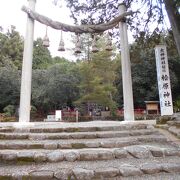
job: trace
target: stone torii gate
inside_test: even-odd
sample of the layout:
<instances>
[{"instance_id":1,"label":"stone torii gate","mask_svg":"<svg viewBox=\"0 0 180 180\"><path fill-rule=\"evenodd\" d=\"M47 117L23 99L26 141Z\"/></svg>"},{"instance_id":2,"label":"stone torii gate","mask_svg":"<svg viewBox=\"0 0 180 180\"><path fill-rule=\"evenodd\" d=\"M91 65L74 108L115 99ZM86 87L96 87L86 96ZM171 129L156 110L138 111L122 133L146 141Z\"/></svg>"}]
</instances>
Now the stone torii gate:
<instances>
[{"instance_id":1,"label":"stone torii gate","mask_svg":"<svg viewBox=\"0 0 180 180\"><path fill-rule=\"evenodd\" d=\"M30 125L30 119L31 97L31 92L32 70L33 49L34 29L34 22L35 20L46 25L58 30L73 32L77 34L86 33L101 33L109 29L113 28L119 24L120 35L121 45L121 60L122 66L123 88L124 110L124 121L134 121L134 111L133 100L132 85L131 70L129 50L128 42L127 29L127 25L125 19L126 15L131 15L134 13L131 11L126 13L126 8L123 3L119 5L119 9L120 15L112 20L106 23L97 25L87 25L73 26L65 24L60 22L54 21L49 18L35 12L35 8L36 0L29 0L29 7L22 6L22 10L27 13L27 19L26 34L24 44L23 63L22 68L21 87L20 98L20 102L19 121L18 126L22 126L21 127Z\"/></svg>"}]
</instances>

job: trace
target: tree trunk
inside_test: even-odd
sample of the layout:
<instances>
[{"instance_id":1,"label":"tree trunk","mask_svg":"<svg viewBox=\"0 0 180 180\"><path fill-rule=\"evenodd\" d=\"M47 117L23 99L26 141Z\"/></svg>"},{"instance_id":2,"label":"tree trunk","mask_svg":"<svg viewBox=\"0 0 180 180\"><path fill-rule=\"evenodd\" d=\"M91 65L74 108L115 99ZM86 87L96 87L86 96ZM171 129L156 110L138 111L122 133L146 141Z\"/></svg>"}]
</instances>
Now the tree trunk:
<instances>
[{"instance_id":1,"label":"tree trunk","mask_svg":"<svg viewBox=\"0 0 180 180\"><path fill-rule=\"evenodd\" d=\"M164 2L166 9L169 19L172 29L174 38L175 39L176 45L178 51L179 57L180 55L180 15L178 11L178 9L174 0L164 0Z\"/></svg>"}]
</instances>

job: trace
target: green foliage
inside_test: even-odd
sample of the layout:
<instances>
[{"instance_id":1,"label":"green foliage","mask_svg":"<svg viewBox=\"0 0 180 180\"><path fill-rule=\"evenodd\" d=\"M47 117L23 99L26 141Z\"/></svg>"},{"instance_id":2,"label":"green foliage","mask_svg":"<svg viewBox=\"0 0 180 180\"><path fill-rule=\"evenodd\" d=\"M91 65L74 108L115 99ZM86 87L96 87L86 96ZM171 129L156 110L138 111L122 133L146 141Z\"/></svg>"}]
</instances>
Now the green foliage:
<instances>
[{"instance_id":1,"label":"green foliage","mask_svg":"<svg viewBox=\"0 0 180 180\"><path fill-rule=\"evenodd\" d=\"M127 22L130 27L131 32L136 39L140 31L144 31L145 34L151 34L155 31L161 32L168 28L166 24L166 15L168 15L169 19L173 32L179 54L180 56L180 38L179 40L180 32L180 25L179 21L180 17L179 8L179 0L140 0L142 1L136 0L127 0L122 2L124 2L126 6L128 11L134 11L135 13L131 16L127 16ZM110 0L98 1L92 0L80 1L66 0L67 6L71 12L71 16L74 20L76 24L98 24L108 22L119 15L118 6L120 2L117 0ZM117 34L119 34L118 29L114 28L112 31L115 38L119 41ZM61 0L56 0L59 1Z\"/></svg>"},{"instance_id":2,"label":"green foliage","mask_svg":"<svg viewBox=\"0 0 180 180\"><path fill-rule=\"evenodd\" d=\"M37 108L36 107L32 105L31 108L31 113L33 114L37 112Z\"/></svg>"},{"instance_id":3,"label":"green foliage","mask_svg":"<svg viewBox=\"0 0 180 180\"><path fill-rule=\"evenodd\" d=\"M78 117L78 121L81 122L92 121L92 119L93 121L92 116L86 115L84 116L80 116Z\"/></svg>"},{"instance_id":4,"label":"green foliage","mask_svg":"<svg viewBox=\"0 0 180 180\"><path fill-rule=\"evenodd\" d=\"M180 95L175 101L174 106L175 112L180 111Z\"/></svg>"},{"instance_id":5,"label":"green foliage","mask_svg":"<svg viewBox=\"0 0 180 180\"><path fill-rule=\"evenodd\" d=\"M141 32L135 41L130 47L130 51L132 67L133 92L134 100L135 107L145 107L144 101L154 100L158 100L159 98L157 83L157 74L156 69L155 58L154 47L161 42L162 38L167 45L167 48L169 64L170 72L171 84L173 99L174 100L179 96L180 90L179 92L180 86L179 87L180 78L180 74L179 70L180 66L180 60L177 52L171 30L165 34L159 34L155 32L150 36L145 34L144 32ZM122 78L120 72L116 80L116 84L118 91L117 99L120 107L122 107L123 102L122 99Z\"/></svg>"},{"instance_id":6,"label":"green foliage","mask_svg":"<svg viewBox=\"0 0 180 180\"><path fill-rule=\"evenodd\" d=\"M8 59L19 69L21 69L23 53L23 39L20 35L19 32L16 31L14 26L11 26L11 29L7 31L9 32L3 33L0 32L0 52L1 50L0 57L0 66L3 66L4 64L4 60L5 62L7 58Z\"/></svg>"},{"instance_id":7,"label":"green foliage","mask_svg":"<svg viewBox=\"0 0 180 180\"><path fill-rule=\"evenodd\" d=\"M157 117L156 120L156 124L165 124L169 121L171 120L171 116L159 116L161 117Z\"/></svg>"},{"instance_id":8,"label":"green foliage","mask_svg":"<svg viewBox=\"0 0 180 180\"><path fill-rule=\"evenodd\" d=\"M15 67L8 64L7 63L5 67L0 67L0 102L0 109L1 109L6 106L10 104L14 105L18 105L19 104L20 86L20 72Z\"/></svg>"},{"instance_id":9,"label":"green foliage","mask_svg":"<svg viewBox=\"0 0 180 180\"><path fill-rule=\"evenodd\" d=\"M75 101L78 98L79 94L79 89L76 84L79 84L79 77L76 64L63 59L61 62L61 60L57 63L51 66L45 70L42 70L38 69L33 71L32 92L32 104L34 105L43 111L47 112L47 111L51 110L60 109L65 106L66 107L68 103L72 104L71 102ZM57 57L56 60L58 59Z\"/></svg>"},{"instance_id":10,"label":"green foliage","mask_svg":"<svg viewBox=\"0 0 180 180\"><path fill-rule=\"evenodd\" d=\"M80 87L81 91L81 97L76 103L81 104L79 103L84 103L88 105L90 103L95 103L104 106L110 107L111 111L113 112L116 108L116 104L113 98L114 93L115 95L116 89L113 84L116 75L115 72L115 63L112 58L112 53L104 50L105 44L105 43L104 39L102 39L97 42L99 42L98 46L101 50L97 53L95 54L91 54L91 60L87 61L82 61L79 65L80 72L81 76L81 83L79 87Z\"/></svg>"},{"instance_id":11,"label":"green foliage","mask_svg":"<svg viewBox=\"0 0 180 180\"><path fill-rule=\"evenodd\" d=\"M50 65L52 64L52 58L49 51L46 47L44 47L42 43L42 39L38 38L34 43L33 58L33 69L45 69Z\"/></svg>"},{"instance_id":12,"label":"green foliage","mask_svg":"<svg viewBox=\"0 0 180 180\"><path fill-rule=\"evenodd\" d=\"M3 110L5 114L5 116L9 117L14 115L15 113L15 106L13 105L10 105L6 106Z\"/></svg>"},{"instance_id":13,"label":"green foliage","mask_svg":"<svg viewBox=\"0 0 180 180\"><path fill-rule=\"evenodd\" d=\"M89 47L84 47L84 54L78 62L71 62L64 58L56 57L52 58L48 49L42 46L42 40L38 39L34 43L33 71L32 90L32 105L36 107L38 112L47 112L51 110L60 109L65 106L73 107L75 102L80 105L85 104L95 103L101 106L106 106L110 107L112 115L114 114L118 103L119 107L123 105L122 90L122 80L121 73L120 56L104 50L106 43L104 38L100 38L98 41L99 52L95 54L91 54ZM142 32L137 36L135 41L130 48L131 54L133 83L134 101L136 106L142 106L145 100L157 100L158 96L156 70L155 63L154 46L160 43L163 38L167 45L172 91L173 98L175 107L179 107L180 85L180 61L171 31L168 32L163 34L155 32L150 36ZM20 92L20 70L22 59L22 46L23 41L18 32L17 33L13 27L9 32L5 33L0 32L0 112L8 105L19 106ZM84 35L85 40L88 46L88 39Z\"/></svg>"},{"instance_id":14,"label":"green foliage","mask_svg":"<svg viewBox=\"0 0 180 180\"><path fill-rule=\"evenodd\" d=\"M0 122L15 122L17 120L14 116L10 117L12 116L6 116L2 118L0 118Z\"/></svg>"}]
</instances>

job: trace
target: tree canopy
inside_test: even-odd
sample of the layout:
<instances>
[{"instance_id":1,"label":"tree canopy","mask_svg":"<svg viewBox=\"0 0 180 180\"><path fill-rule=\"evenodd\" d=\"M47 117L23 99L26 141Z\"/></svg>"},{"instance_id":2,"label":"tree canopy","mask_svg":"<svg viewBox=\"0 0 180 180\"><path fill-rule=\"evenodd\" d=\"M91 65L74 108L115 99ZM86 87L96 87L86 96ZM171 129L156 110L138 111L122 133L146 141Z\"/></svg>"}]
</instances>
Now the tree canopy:
<instances>
[{"instance_id":1,"label":"tree canopy","mask_svg":"<svg viewBox=\"0 0 180 180\"><path fill-rule=\"evenodd\" d=\"M94 54L91 51L90 45L91 37L84 35L80 38L82 38L87 46L82 47L83 55L77 58L80 59L74 62L60 57L52 57L48 49L42 46L42 39L38 39L34 41L33 69L32 90L32 106L35 106L38 112L47 113L50 111L68 106L73 107L79 103L82 104L96 103L102 106L107 106L113 109L123 106L120 54L115 47L112 52L105 51L106 41L106 37L101 36L97 42L97 46L100 51ZM180 60L175 46L175 42L171 30L161 34L155 31L152 35L143 32L139 33L134 42L130 46L134 99L135 107L144 107L144 100L158 100L157 78L155 64L154 46L160 43L161 36L162 37L167 46L170 72L173 100L175 101L175 105L178 107L180 95L179 91L180 87ZM22 59L23 39L16 30L13 28L6 32L0 32L0 112L4 111L10 108L11 110L17 108L19 105L20 87L21 67ZM15 37L16 42L13 41Z\"/></svg>"},{"instance_id":2,"label":"tree canopy","mask_svg":"<svg viewBox=\"0 0 180 180\"><path fill-rule=\"evenodd\" d=\"M180 4L178 0L140 0L142 1L136 0L125 0L124 2L129 10L137 11L137 13L132 16L127 18L128 23L130 26L132 32L133 30L135 37L139 32L143 31L147 33L151 33L158 30L160 32L164 30L164 26L166 26L164 19L167 12L169 18L174 37L179 54L180 56ZM110 21L119 14L118 8L119 2L118 0L105 0L101 1L97 0L85 0L81 1L71 0L66 0L68 9L69 7L71 12L71 16L75 21L75 23L80 24L98 24ZM59 0L54 0L57 1Z\"/></svg>"}]
</instances>

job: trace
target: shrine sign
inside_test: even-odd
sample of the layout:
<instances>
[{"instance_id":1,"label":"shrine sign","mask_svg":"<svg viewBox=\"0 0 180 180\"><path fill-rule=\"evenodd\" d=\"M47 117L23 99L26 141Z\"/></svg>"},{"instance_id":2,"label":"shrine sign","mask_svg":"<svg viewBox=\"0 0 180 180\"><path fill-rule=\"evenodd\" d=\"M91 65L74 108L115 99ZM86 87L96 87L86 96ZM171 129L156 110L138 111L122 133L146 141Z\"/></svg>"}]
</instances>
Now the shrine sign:
<instances>
[{"instance_id":1,"label":"shrine sign","mask_svg":"<svg viewBox=\"0 0 180 180\"><path fill-rule=\"evenodd\" d=\"M158 84L159 94L160 103L161 115L172 115L173 113L173 107L171 89L170 78L169 74L169 70L167 54L166 46L164 45L157 45L155 48L156 63L157 73Z\"/></svg>"}]
</instances>

